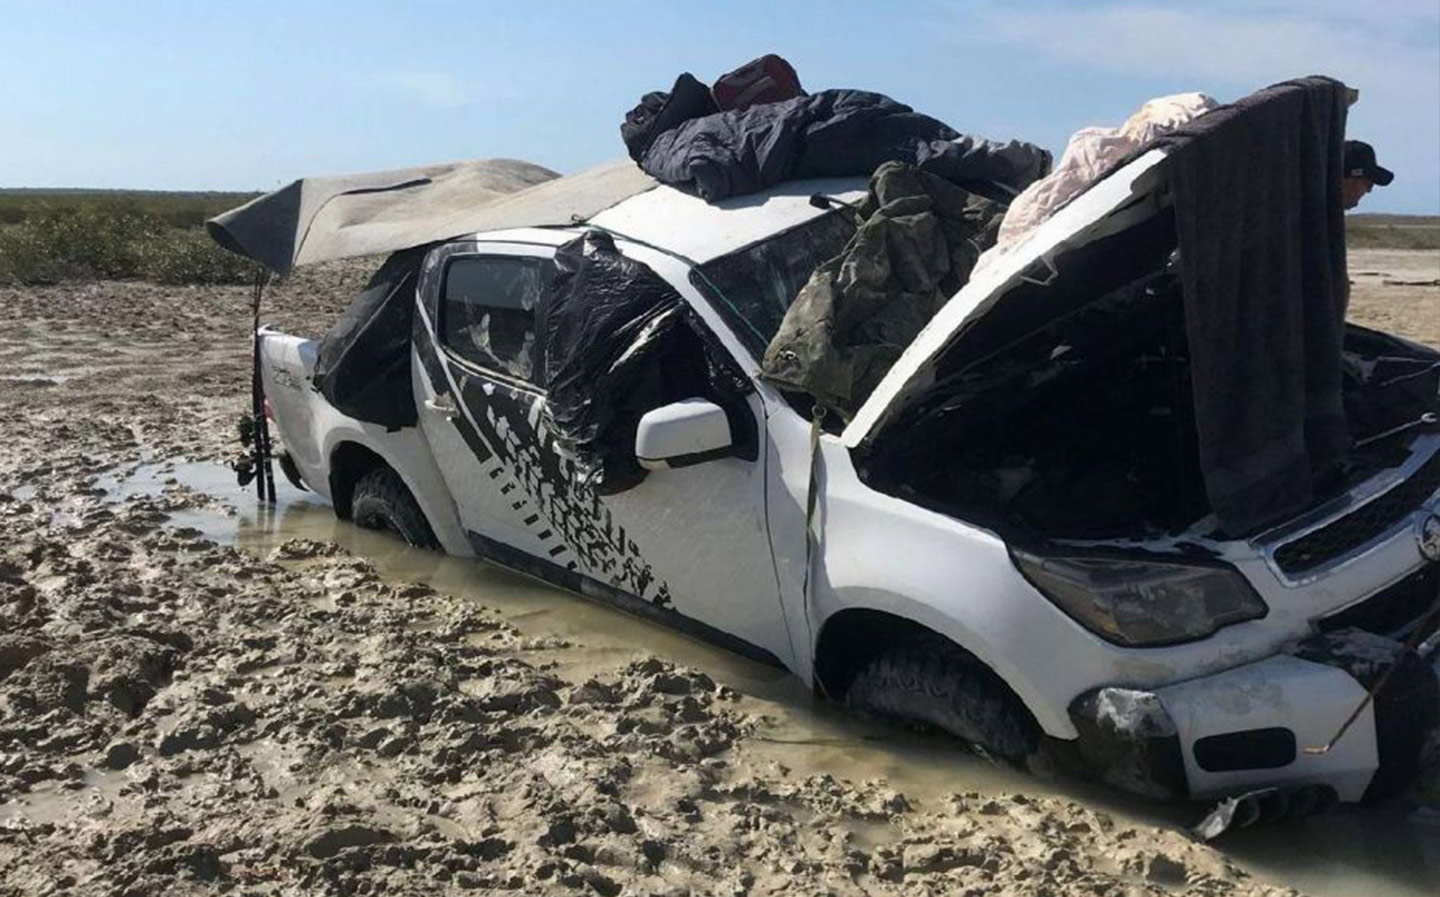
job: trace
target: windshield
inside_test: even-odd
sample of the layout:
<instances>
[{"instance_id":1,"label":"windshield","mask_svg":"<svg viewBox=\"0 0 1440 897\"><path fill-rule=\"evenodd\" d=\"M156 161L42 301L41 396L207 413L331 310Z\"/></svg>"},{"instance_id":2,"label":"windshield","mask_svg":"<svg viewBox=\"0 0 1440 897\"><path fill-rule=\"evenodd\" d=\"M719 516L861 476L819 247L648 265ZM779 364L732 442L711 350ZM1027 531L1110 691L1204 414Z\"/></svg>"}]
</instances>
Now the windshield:
<instances>
[{"instance_id":1,"label":"windshield","mask_svg":"<svg viewBox=\"0 0 1440 897\"><path fill-rule=\"evenodd\" d=\"M710 297L722 316L757 358L762 356L793 300L820 264L839 255L856 228L849 218L837 211L832 211L791 229L696 267L692 276L698 287Z\"/></svg>"}]
</instances>

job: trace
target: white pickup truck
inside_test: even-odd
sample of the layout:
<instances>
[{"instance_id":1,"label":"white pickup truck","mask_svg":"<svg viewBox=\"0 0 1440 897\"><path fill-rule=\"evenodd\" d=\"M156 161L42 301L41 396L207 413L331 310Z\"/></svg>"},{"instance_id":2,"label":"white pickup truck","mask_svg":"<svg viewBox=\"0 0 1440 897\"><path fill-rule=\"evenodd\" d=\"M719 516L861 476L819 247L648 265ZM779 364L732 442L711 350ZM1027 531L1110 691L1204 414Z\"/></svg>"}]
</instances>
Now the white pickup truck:
<instances>
[{"instance_id":1,"label":"white pickup truck","mask_svg":"<svg viewBox=\"0 0 1440 897\"><path fill-rule=\"evenodd\" d=\"M1278 785L1296 806L1376 794L1412 773L1440 712L1432 606L1440 585L1440 437L1430 416L1375 439L1366 464L1291 521L1240 537L1225 537L1170 488L1188 474L1169 459L1177 407L1161 374L1104 387L1120 371L1149 371L1165 330L1117 324L1118 354L1084 357L1086 342L1060 330L1038 336L1076 363L1062 379L1034 370L986 430L930 451L928 464L895 467L886 451L912 437L903 422L976 327L1023 287L1084 305L1092 286L1071 276L1092 250L1162 219L1169 206L1150 175L1166 156L1151 151L1099 183L964 287L907 350L852 420L813 429L808 407L759 377L759 358L782 310L818 263L839 253L853 229L842 211L811 196L853 201L864 195L864 180L806 181L715 204L653 184L577 224L499 229L452 238L428 248L404 297L415 304L410 370L417 424L390 428L342 414L313 387L318 343L262 329L263 382L288 473L362 525L393 529L411 543L479 557L669 623L789 670L827 695L869 712L939 726L994 755L1022 762L1042 754L1144 794L1213 798ZM633 454L645 475L629 488L602 495L583 481L547 423L542 305L557 249L590 231L608 235L616 252L647 267L680 296L750 387L746 396L693 395L647 410L634 425ZM1416 408L1432 413L1436 353L1382 334L1351 327L1346 352L1356 398L1397 379L1429 383ZM1152 299L1176 288L1166 273L1172 242L1134 252L1123 278ZM1143 537L1099 536L1093 483L1127 481L1134 502L1106 500L1104 531L1120 505ZM1071 455L1086 453L1087 476L1065 478L1047 449L1059 439ZM1095 432L1058 431L1049 423L1082 402ZM1366 667L1396 672L1373 702ZM536 188L552 201L568 189L565 178Z\"/></svg>"}]
</instances>

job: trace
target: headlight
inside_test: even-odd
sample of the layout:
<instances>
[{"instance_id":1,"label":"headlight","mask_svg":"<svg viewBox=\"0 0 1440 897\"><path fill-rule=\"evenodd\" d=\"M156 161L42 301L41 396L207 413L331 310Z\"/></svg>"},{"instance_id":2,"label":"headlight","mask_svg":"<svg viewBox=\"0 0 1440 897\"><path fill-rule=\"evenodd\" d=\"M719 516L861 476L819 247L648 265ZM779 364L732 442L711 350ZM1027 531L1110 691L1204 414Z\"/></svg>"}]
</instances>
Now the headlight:
<instances>
[{"instance_id":1,"label":"headlight","mask_svg":"<svg viewBox=\"0 0 1440 897\"><path fill-rule=\"evenodd\" d=\"M1124 646L1150 646L1190 641L1206 637L1226 625L1266 616L1267 607L1240 574L1229 567L1159 562L1100 556L1047 557L1014 551L1017 566L1027 580L1076 621L1107 640Z\"/></svg>"}]
</instances>

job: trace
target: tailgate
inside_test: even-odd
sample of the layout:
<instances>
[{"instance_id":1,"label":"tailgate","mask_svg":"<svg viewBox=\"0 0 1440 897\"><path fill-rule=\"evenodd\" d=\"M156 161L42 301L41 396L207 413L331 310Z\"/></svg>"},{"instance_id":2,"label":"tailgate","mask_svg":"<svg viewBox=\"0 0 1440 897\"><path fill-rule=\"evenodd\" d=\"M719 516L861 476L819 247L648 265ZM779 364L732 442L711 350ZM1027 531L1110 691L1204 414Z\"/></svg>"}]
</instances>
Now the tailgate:
<instances>
[{"instance_id":1,"label":"tailgate","mask_svg":"<svg viewBox=\"0 0 1440 897\"><path fill-rule=\"evenodd\" d=\"M302 471L319 469L323 466L315 421L316 404L325 401L313 387L311 379L316 359L318 342L285 334L262 327L259 333L262 376L264 391L273 421L273 436L277 436L281 447L293 457Z\"/></svg>"}]
</instances>

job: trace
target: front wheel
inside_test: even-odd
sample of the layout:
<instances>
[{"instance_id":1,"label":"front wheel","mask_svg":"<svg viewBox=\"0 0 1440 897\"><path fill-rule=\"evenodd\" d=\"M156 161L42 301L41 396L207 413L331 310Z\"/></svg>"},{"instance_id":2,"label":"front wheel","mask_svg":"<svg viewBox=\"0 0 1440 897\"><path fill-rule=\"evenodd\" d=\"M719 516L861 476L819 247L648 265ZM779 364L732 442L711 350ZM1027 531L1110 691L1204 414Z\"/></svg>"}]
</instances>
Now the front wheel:
<instances>
[{"instance_id":1,"label":"front wheel","mask_svg":"<svg viewBox=\"0 0 1440 897\"><path fill-rule=\"evenodd\" d=\"M362 528L393 532L411 546L435 550L440 546L423 512L405 484L392 469L381 467L368 473L355 484L351 502L353 522Z\"/></svg>"},{"instance_id":2,"label":"front wheel","mask_svg":"<svg viewBox=\"0 0 1440 897\"><path fill-rule=\"evenodd\" d=\"M846 706L861 713L892 721L916 724L941 729L987 754L1023 766L1039 747L1041 733L1031 714L998 676L966 652L946 640L928 639L916 643L899 645L880 652L858 672L844 696Z\"/></svg>"}]
</instances>

